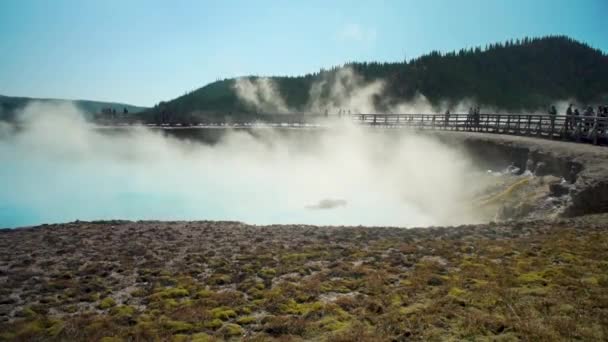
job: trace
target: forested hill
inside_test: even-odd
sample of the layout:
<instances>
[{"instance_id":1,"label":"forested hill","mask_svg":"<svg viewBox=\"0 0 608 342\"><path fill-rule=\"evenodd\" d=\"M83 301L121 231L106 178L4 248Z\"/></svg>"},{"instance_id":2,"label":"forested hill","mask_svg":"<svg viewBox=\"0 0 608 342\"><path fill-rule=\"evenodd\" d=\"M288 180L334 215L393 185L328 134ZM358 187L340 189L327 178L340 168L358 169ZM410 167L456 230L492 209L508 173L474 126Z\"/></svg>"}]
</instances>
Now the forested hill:
<instances>
[{"instance_id":1,"label":"forested hill","mask_svg":"<svg viewBox=\"0 0 608 342\"><path fill-rule=\"evenodd\" d=\"M118 112L122 112L126 108L129 113L139 113L149 108L120 103L106 102L83 100L44 99L39 98L17 97L4 96L0 95L0 121L12 121L17 113L28 105L34 102L46 104L72 104L87 116L92 118L94 114L101 113L103 109L109 108L114 109Z\"/></svg>"},{"instance_id":2,"label":"forested hill","mask_svg":"<svg viewBox=\"0 0 608 342\"><path fill-rule=\"evenodd\" d=\"M529 38L447 53L433 52L407 62L387 63L352 63L311 74L295 77L273 77L279 92L290 109L304 111L309 99L311 85L316 81L329 78L345 67L351 67L367 81L381 79L386 81L386 89L378 103L402 102L413 98L418 93L425 95L433 105L456 103L463 99L471 99L483 106L492 106L510 110L532 110L546 107L554 101L572 99L581 103L602 102L608 100L608 55L585 44L563 36L552 36L541 38ZM234 91L235 79L226 79L212 83L173 100L161 103L145 113L148 119L157 118L162 112L177 120L194 116L206 118L216 117L229 113L233 115L250 115L256 110L239 100Z\"/></svg>"}]
</instances>

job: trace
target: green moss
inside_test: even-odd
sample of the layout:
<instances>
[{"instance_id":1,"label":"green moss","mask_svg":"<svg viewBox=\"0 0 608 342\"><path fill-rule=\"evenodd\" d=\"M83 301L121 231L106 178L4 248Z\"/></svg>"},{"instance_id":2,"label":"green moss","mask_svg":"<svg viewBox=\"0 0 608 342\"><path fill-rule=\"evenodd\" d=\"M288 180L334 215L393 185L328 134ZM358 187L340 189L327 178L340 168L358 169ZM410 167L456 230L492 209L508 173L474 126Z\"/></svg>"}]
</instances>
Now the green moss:
<instances>
[{"instance_id":1,"label":"green moss","mask_svg":"<svg viewBox=\"0 0 608 342\"><path fill-rule=\"evenodd\" d=\"M568 252L561 252L563 253L559 253L558 257L560 261L571 263L575 263L580 261L580 258L573 254Z\"/></svg>"},{"instance_id":2,"label":"green moss","mask_svg":"<svg viewBox=\"0 0 608 342\"><path fill-rule=\"evenodd\" d=\"M185 297L189 295L189 291L183 288L167 288L156 292L151 295L151 299L155 300L159 299L178 298Z\"/></svg>"},{"instance_id":3,"label":"green moss","mask_svg":"<svg viewBox=\"0 0 608 342\"><path fill-rule=\"evenodd\" d=\"M267 287L263 284L265 283L257 282L259 283L256 283L254 287L255 287L255 289L259 290L263 290Z\"/></svg>"},{"instance_id":4,"label":"green moss","mask_svg":"<svg viewBox=\"0 0 608 342\"><path fill-rule=\"evenodd\" d=\"M276 271L274 268L264 268L257 274L262 278L267 279L271 279L275 277L277 272Z\"/></svg>"},{"instance_id":5,"label":"green moss","mask_svg":"<svg viewBox=\"0 0 608 342\"><path fill-rule=\"evenodd\" d=\"M122 338L118 337L113 337L115 336L109 337L111 336L105 336L100 339L100 342L122 342L123 340Z\"/></svg>"},{"instance_id":6,"label":"green moss","mask_svg":"<svg viewBox=\"0 0 608 342\"><path fill-rule=\"evenodd\" d=\"M187 322L180 321L174 320L166 320L162 322L162 324L163 328L173 333L179 333L188 332L194 329L194 325Z\"/></svg>"},{"instance_id":7,"label":"green moss","mask_svg":"<svg viewBox=\"0 0 608 342\"><path fill-rule=\"evenodd\" d=\"M222 326L223 322L219 319L216 318L209 321L207 321L203 323L203 327L214 330L219 328Z\"/></svg>"},{"instance_id":8,"label":"green moss","mask_svg":"<svg viewBox=\"0 0 608 342\"><path fill-rule=\"evenodd\" d=\"M179 306L180 305L178 301L176 299L170 298L169 299L165 299L161 302L164 309L171 309Z\"/></svg>"},{"instance_id":9,"label":"green moss","mask_svg":"<svg viewBox=\"0 0 608 342\"><path fill-rule=\"evenodd\" d=\"M22 309L20 313L20 316L28 318L33 318L37 316L37 313L30 307L26 307Z\"/></svg>"},{"instance_id":10,"label":"green moss","mask_svg":"<svg viewBox=\"0 0 608 342\"><path fill-rule=\"evenodd\" d=\"M256 322L256 318L252 316L242 316L244 317L239 317L236 321L238 324L243 325L247 325Z\"/></svg>"},{"instance_id":11,"label":"green moss","mask_svg":"<svg viewBox=\"0 0 608 342\"><path fill-rule=\"evenodd\" d=\"M191 342L210 342L214 340L213 337L205 333L199 333L192 335L192 337Z\"/></svg>"},{"instance_id":12,"label":"green moss","mask_svg":"<svg viewBox=\"0 0 608 342\"><path fill-rule=\"evenodd\" d=\"M300 262L306 261L307 259L311 258L315 255L311 253L290 253L292 254L287 254L281 257L281 260L283 263Z\"/></svg>"},{"instance_id":13,"label":"green moss","mask_svg":"<svg viewBox=\"0 0 608 342\"><path fill-rule=\"evenodd\" d=\"M404 280L400 280L399 284L404 287L408 287L413 285L413 282L409 279L402 279Z\"/></svg>"},{"instance_id":14,"label":"green moss","mask_svg":"<svg viewBox=\"0 0 608 342\"><path fill-rule=\"evenodd\" d=\"M108 309L116 305L116 302L110 297L108 297L104 299L99 303L98 308L103 310Z\"/></svg>"},{"instance_id":15,"label":"green moss","mask_svg":"<svg viewBox=\"0 0 608 342\"><path fill-rule=\"evenodd\" d=\"M110 312L115 318L119 319L130 318L134 315L136 309L132 307L127 305L120 305L122 306L118 306L111 309Z\"/></svg>"},{"instance_id":16,"label":"green moss","mask_svg":"<svg viewBox=\"0 0 608 342\"><path fill-rule=\"evenodd\" d=\"M17 335L13 332L0 332L0 341L11 341L16 340Z\"/></svg>"},{"instance_id":17,"label":"green moss","mask_svg":"<svg viewBox=\"0 0 608 342\"><path fill-rule=\"evenodd\" d=\"M214 293L213 291L206 289L202 289L204 290L201 290L196 293L198 299L199 298L207 298L211 297Z\"/></svg>"},{"instance_id":18,"label":"green moss","mask_svg":"<svg viewBox=\"0 0 608 342\"><path fill-rule=\"evenodd\" d=\"M347 329L351 326L350 322L346 321L342 321L335 318L336 317L329 316L331 317L326 317L319 321L318 323L319 325L323 330L335 332L340 331Z\"/></svg>"},{"instance_id":19,"label":"green moss","mask_svg":"<svg viewBox=\"0 0 608 342\"><path fill-rule=\"evenodd\" d=\"M550 289L551 288L545 287L522 287L518 288L515 288L514 291L519 295L539 296L543 296L547 295Z\"/></svg>"},{"instance_id":20,"label":"green moss","mask_svg":"<svg viewBox=\"0 0 608 342\"><path fill-rule=\"evenodd\" d=\"M231 276L226 274L214 274L207 280L210 284L215 285L222 285L227 284L231 282Z\"/></svg>"},{"instance_id":21,"label":"green moss","mask_svg":"<svg viewBox=\"0 0 608 342\"><path fill-rule=\"evenodd\" d=\"M244 331L238 324L228 323L223 325L219 332L221 334L224 336L229 337L234 337L243 335Z\"/></svg>"},{"instance_id":22,"label":"green moss","mask_svg":"<svg viewBox=\"0 0 608 342\"><path fill-rule=\"evenodd\" d=\"M562 304L557 307L557 310L559 313L568 315L573 313L574 311L575 313L575 307L569 304Z\"/></svg>"},{"instance_id":23,"label":"green moss","mask_svg":"<svg viewBox=\"0 0 608 342\"><path fill-rule=\"evenodd\" d=\"M147 291L143 290L145 289L138 288L130 293L131 296L134 297L145 297L147 295Z\"/></svg>"},{"instance_id":24,"label":"green moss","mask_svg":"<svg viewBox=\"0 0 608 342\"><path fill-rule=\"evenodd\" d=\"M45 331L45 325L43 321L39 320L36 320L29 322L22 326L18 333L18 335L23 336L31 336L42 335Z\"/></svg>"},{"instance_id":25,"label":"green moss","mask_svg":"<svg viewBox=\"0 0 608 342\"><path fill-rule=\"evenodd\" d=\"M581 281L582 283L586 285L597 286L599 285L599 281L597 277L593 276L587 276L589 277L584 277Z\"/></svg>"},{"instance_id":26,"label":"green moss","mask_svg":"<svg viewBox=\"0 0 608 342\"><path fill-rule=\"evenodd\" d=\"M414 314L426 309L427 305L428 304L422 303L417 303L410 305L399 309L399 313L406 316Z\"/></svg>"},{"instance_id":27,"label":"green moss","mask_svg":"<svg viewBox=\"0 0 608 342\"><path fill-rule=\"evenodd\" d=\"M244 306L244 307L239 308L238 312L241 314L243 314L247 315L252 313L252 308L248 306Z\"/></svg>"},{"instance_id":28,"label":"green moss","mask_svg":"<svg viewBox=\"0 0 608 342\"><path fill-rule=\"evenodd\" d=\"M389 301L391 306L395 306L398 307L403 305L403 299L401 295L397 294L392 294L391 296L390 294Z\"/></svg>"},{"instance_id":29,"label":"green moss","mask_svg":"<svg viewBox=\"0 0 608 342\"><path fill-rule=\"evenodd\" d=\"M347 285L348 284L331 282L326 282L322 284L321 284L320 288L322 292L328 292L345 293L349 293L353 291L345 285Z\"/></svg>"},{"instance_id":30,"label":"green moss","mask_svg":"<svg viewBox=\"0 0 608 342\"><path fill-rule=\"evenodd\" d=\"M65 325L66 324L62 321L58 320L49 321L50 325L46 330L47 335L51 336L52 337L56 337L63 332Z\"/></svg>"},{"instance_id":31,"label":"green moss","mask_svg":"<svg viewBox=\"0 0 608 342\"><path fill-rule=\"evenodd\" d=\"M139 335L144 336L153 336L157 334L157 327L154 323L150 322L138 322L133 328L133 332Z\"/></svg>"},{"instance_id":32,"label":"green moss","mask_svg":"<svg viewBox=\"0 0 608 342\"><path fill-rule=\"evenodd\" d=\"M547 283L546 279L544 279L542 274L538 272L528 272L530 273L525 273L518 276L517 280L520 282L525 283Z\"/></svg>"},{"instance_id":33,"label":"green moss","mask_svg":"<svg viewBox=\"0 0 608 342\"><path fill-rule=\"evenodd\" d=\"M284 304L280 305L280 312L285 314L300 315L306 315L312 312L322 311L325 307L324 303L320 302L304 303L298 303L291 299Z\"/></svg>"},{"instance_id":34,"label":"green moss","mask_svg":"<svg viewBox=\"0 0 608 342\"><path fill-rule=\"evenodd\" d=\"M448 295L455 298L459 298L463 297L466 293L466 291L462 289L457 287L454 287L449 290Z\"/></svg>"},{"instance_id":35,"label":"green moss","mask_svg":"<svg viewBox=\"0 0 608 342\"><path fill-rule=\"evenodd\" d=\"M181 334L175 334L177 335L173 335L171 339L172 342L185 342L189 341L189 335Z\"/></svg>"},{"instance_id":36,"label":"green moss","mask_svg":"<svg viewBox=\"0 0 608 342\"><path fill-rule=\"evenodd\" d=\"M235 311L229 308L223 307L219 307L221 308L215 308L211 310L211 312L212 316L216 319L227 320L236 317L237 315Z\"/></svg>"}]
</instances>

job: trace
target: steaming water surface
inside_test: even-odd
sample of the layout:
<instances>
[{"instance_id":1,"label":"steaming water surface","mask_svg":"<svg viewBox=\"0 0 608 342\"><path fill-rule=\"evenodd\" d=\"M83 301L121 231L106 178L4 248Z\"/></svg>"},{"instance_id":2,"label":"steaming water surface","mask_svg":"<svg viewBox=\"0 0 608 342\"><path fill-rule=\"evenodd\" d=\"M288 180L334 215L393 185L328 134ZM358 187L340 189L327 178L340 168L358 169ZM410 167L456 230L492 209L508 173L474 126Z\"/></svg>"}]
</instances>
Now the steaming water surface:
<instances>
[{"instance_id":1,"label":"steaming water surface","mask_svg":"<svg viewBox=\"0 0 608 342\"><path fill-rule=\"evenodd\" d=\"M20 129L0 126L0 178L3 184L0 194L0 227L13 227L76 220L117 219L144 220L237 220L255 224L292 223L345 225L377 225L418 226L470 222L480 219L470 207L478 173L463 153L447 145L408 133L383 134L345 125L326 130L280 131L267 129L253 130L182 130L171 133L138 128L103 130L86 123L70 107L50 112L35 107L25 118Z\"/></svg>"}]
</instances>

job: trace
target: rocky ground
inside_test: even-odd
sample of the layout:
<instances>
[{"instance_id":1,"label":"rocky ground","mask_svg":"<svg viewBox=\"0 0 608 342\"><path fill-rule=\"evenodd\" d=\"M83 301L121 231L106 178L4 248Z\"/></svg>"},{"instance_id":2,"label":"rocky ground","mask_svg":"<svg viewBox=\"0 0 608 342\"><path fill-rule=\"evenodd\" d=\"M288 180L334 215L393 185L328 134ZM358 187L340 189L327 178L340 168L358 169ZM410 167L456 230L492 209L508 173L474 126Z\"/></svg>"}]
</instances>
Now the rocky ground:
<instances>
[{"instance_id":1,"label":"rocky ground","mask_svg":"<svg viewBox=\"0 0 608 342\"><path fill-rule=\"evenodd\" d=\"M0 231L0 340L146 341L151 340L188 341L240 340L257 341L303 341L502 340L507 341L608 340L608 214L567 219L513 222L443 228L402 229L398 228L324 227L292 225L255 226L234 222L79 222Z\"/></svg>"}]
</instances>

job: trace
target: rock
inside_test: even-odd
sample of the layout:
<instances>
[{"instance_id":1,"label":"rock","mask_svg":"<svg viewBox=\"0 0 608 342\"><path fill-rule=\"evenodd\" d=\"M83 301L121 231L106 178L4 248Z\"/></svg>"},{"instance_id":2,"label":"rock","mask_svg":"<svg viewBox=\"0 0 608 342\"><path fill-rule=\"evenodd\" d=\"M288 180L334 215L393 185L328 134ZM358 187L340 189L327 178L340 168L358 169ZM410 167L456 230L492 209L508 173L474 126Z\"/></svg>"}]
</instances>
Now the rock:
<instances>
[{"instance_id":1,"label":"rock","mask_svg":"<svg viewBox=\"0 0 608 342\"><path fill-rule=\"evenodd\" d=\"M434 276L427 281L427 285L432 286L439 286L443 284L443 280L441 278Z\"/></svg>"},{"instance_id":2,"label":"rock","mask_svg":"<svg viewBox=\"0 0 608 342\"><path fill-rule=\"evenodd\" d=\"M540 178L540 184L550 184L559 183L563 180L562 179L553 175L547 175Z\"/></svg>"},{"instance_id":3,"label":"rock","mask_svg":"<svg viewBox=\"0 0 608 342\"><path fill-rule=\"evenodd\" d=\"M4 298L0 298L0 308L3 305L8 304L12 304L16 303L16 302L15 298L10 297L6 297Z\"/></svg>"},{"instance_id":4,"label":"rock","mask_svg":"<svg viewBox=\"0 0 608 342\"><path fill-rule=\"evenodd\" d=\"M11 306L9 305L0 305L0 316L8 316L12 310Z\"/></svg>"},{"instance_id":5,"label":"rock","mask_svg":"<svg viewBox=\"0 0 608 342\"><path fill-rule=\"evenodd\" d=\"M544 162L538 162L534 170L534 175L537 176L543 176L547 175L549 170L548 169L547 164Z\"/></svg>"},{"instance_id":6,"label":"rock","mask_svg":"<svg viewBox=\"0 0 608 342\"><path fill-rule=\"evenodd\" d=\"M526 163L525 170L533 172L535 166L535 162L531 159L527 159Z\"/></svg>"},{"instance_id":7,"label":"rock","mask_svg":"<svg viewBox=\"0 0 608 342\"><path fill-rule=\"evenodd\" d=\"M559 183L551 183L550 185L549 183L550 194L555 197L560 197L569 193L570 189L570 188L567 184Z\"/></svg>"}]
</instances>

